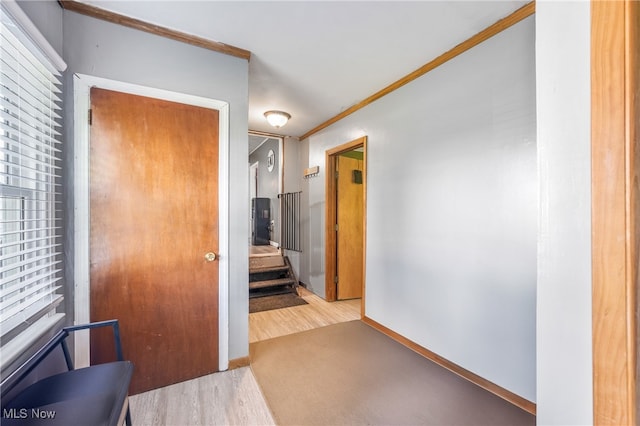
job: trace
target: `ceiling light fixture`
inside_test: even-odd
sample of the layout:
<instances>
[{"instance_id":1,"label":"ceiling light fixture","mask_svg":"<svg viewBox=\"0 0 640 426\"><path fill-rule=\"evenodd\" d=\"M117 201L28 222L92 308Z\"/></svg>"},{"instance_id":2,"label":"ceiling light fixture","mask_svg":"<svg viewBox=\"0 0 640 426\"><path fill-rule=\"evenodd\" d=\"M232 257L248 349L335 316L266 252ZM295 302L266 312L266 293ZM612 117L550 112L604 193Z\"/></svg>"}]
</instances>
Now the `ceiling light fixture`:
<instances>
[{"instance_id":1,"label":"ceiling light fixture","mask_svg":"<svg viewBox=\"0 0 640 426\"><path fill-rule=\"evenodd\" d=\"M275 110L271 110L264 113L265 118L266 118L270 125L275 126L273 127L279 128L285 125L291 117L291 115L285 112Z\"/></svg>"}]
</instances>

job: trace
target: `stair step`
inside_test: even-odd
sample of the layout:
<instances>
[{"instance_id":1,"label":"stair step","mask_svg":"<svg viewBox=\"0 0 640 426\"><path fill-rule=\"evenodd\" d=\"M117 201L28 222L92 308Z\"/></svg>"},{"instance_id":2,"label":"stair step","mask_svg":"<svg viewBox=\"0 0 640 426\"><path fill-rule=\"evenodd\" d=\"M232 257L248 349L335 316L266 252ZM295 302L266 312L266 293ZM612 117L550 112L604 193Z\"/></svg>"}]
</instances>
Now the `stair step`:
<instances>
[{"instance_id":1,"label":"stair step","mask_svg":"<svg viewBox=\"0 0 640 426\"><path fill-rule=\"evenodd\" d=\"M271 266L263 267L251 268L249 272L251 274L256 274L260 273L273 272L286 271L290 268L286 265L281 265L283 266Z\"/></svg>"},{"instance_id":2,"label":"stair step","mask_svg":"<svg viewBox=\"0 0 640 426\"><path fill-rule=\"evenodd\" d=\"M289 287L275 287L271 288L265 288L256 290L249 293L249 299L276 295L282 294L293 293L297 294L298 293Z\"/></svg>"},{"instance_id":3,"label":"stair step","mask_svg":"<svg viewBox=\"0 0 640 426\"><path fill-rule=\"evenodd\" d=\"M260 281L250 282L249 285L249 289L256 289L263 288L280 286L291 285L296 282L290 278L282 278L278 279Z\"/></svg>"},{"instance_id":4,"label":"stair step","mask_svg":"<svg viewBox=\"0 0 640 426\"><path fill-rule=\"evenodd\" d=\"M259 257L253 257L249 259L249 269L252 270L256 268L262 268L280 266L285 266L284 258L280 255L275 256Z\"/></svg>"}]
</instances>

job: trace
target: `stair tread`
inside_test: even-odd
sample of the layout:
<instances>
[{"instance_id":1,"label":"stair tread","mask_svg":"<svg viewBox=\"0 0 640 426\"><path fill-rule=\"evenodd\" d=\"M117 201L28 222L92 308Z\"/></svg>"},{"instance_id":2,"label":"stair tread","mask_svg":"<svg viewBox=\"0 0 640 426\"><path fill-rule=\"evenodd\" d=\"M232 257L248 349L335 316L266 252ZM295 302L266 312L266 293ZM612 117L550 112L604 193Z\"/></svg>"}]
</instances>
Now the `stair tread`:
<instances>
[{"instance_id":1,"label":"stair tread","mask_svg":"<svg viewBox=\"0 0 640 426\"><path fill-rule=\"evenodd\" d=\"M293 284L295 283L295 280L288 278L281 278L277 279L251 282L249 284L249 289L253 289L269 287L276 286L281 286Z\"/></svg>"},{"instance_id":2,"label":"stair tread","mask_svg":"<svg viewBox=\"0 0 640 426\"><path fill-rule=\"evenodd\" d=\"M284 294L292 293L297 294L295 291L290 288L284 287L276 287L272 288L259 289L260 291L249 292L249 299L269 296Z\"/></svg>"},{"instance_id":3,"label":"stair tread","mask_svg":"<svg viewBox=\"0 0 640 426\"><path fill-rule=\"evenodd\" d=\"M249 264L250 268L272 267L279 266L285 266L284 258L281 256L270 256L272 257L260 258L249 258Z\"/></svg>"},{"instance_id":4,"label":"stair tread","mask_svg":"<svg viewBox=\"0 0 640 426\"><path fill-rule=\"evenodd\" d=\"M258 273L271 272L286 271L290 268L286 265L281 265L279 266L270 266L264 267L250 268L250 274L256 274Z\"/></svg>"}]
</instances>

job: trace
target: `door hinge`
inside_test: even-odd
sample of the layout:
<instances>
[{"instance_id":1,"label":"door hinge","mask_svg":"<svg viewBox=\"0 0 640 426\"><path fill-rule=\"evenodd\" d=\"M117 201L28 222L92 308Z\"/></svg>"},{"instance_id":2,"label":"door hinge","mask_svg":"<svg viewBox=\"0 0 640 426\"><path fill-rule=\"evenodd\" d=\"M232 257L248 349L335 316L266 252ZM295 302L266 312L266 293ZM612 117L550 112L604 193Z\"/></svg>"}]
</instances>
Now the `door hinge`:
<instances>
[{"instance_id":1,"label":"door hinge","mask_svg":"<svg viewBox=\"0 0 640 426\"><path fill-rule=\"evenodd\" d=\"M339 177L339 173L337 170L335 173L335 179L337 180Z\"/></svg>"},{"instance_id":2,"label":"door hinge","mask_svg":"<svg viewBox=\"0 0 640 426\"><path fill-rule=\"evenodd\" d=\"M337 284L338 282L338 276L335 276L334 279L334 283Z\"/></svg>"},{"instance_id":3,"label":"door hinge","mask_svg":"<svg viewBox=\"0 0 640 426\"><path fill-rule=\"evenodd\" d=\"M88 124L91 125L92 125L92 109L89 109L88 112Z\"/></svg>"},{"instance_id":4,"label":"door hinge","mask_svg":"<svg viewBox=\"0 0 640 426\"><path fill-rule=\"evenodd\" d=\"M338 224L335 224L335 231L338 231Z\"/></svg>"}]
</instances>

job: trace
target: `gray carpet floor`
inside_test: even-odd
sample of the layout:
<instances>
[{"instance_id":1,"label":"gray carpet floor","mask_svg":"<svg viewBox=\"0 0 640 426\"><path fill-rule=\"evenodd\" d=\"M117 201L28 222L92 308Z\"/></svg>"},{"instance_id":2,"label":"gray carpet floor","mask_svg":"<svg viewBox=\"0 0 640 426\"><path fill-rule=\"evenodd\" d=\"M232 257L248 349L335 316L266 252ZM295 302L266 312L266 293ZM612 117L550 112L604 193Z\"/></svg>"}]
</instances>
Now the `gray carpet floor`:
<instances>
[{"instance_id":1,"label":"gray carpet floor","mask_svg":"<svg viewBox=\"0 0 640 426\"><path fill-rule=\"evenodd\" d=\"M536 417L509 403L421 356L360 321L352 321L250 344L251 367L277 423L281 425L528 425L535 425Z\"/></svg>"}]
</instances>

